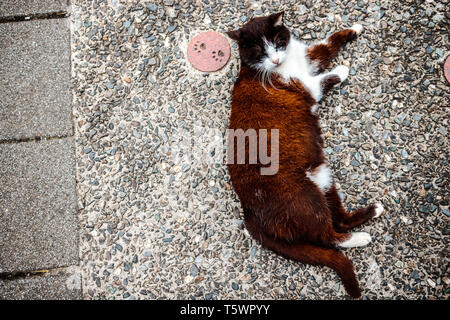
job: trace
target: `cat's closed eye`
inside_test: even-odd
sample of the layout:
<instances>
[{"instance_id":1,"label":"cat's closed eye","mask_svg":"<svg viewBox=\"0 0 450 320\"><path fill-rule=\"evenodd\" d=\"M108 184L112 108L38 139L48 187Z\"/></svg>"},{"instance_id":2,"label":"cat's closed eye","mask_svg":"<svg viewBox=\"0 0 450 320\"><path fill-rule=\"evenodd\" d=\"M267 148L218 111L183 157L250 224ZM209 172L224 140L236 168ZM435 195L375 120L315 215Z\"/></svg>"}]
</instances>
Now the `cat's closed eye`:
<instances>
[{"instance_id":1,"label":"cat's closed eye","mask_svg":"<svg viewBox=\"0 0 450 320\"><path fill-rule=\"evenodd\" d=\"M277 50L278 48L282 48L286 47L287 42L285 38L284 37L280 37L276 39L276 46Z\"/></svg>"}]
</instances>

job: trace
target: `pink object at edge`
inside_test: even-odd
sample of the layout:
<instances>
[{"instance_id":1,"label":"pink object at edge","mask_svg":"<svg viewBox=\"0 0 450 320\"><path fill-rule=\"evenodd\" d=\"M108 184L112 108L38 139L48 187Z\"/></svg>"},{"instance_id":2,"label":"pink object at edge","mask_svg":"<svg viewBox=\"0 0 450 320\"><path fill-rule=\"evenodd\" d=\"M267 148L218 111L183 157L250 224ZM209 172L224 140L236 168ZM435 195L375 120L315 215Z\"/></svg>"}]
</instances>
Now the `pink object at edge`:
<instances>
[{"instance_id":1,"label":"pink object at edge","mask_svg":"<svg viewBox=\"0 0 450 320\"><path fill-rule=\"evenodd\" d=\"M188 46L187 54L189 62L197 69L206 72L210 72L220 70L229 60L231 52L230 46L226 38L217 32L212 31L208 31L199 34L192 39Z\"/></svg>"}]
</instances>

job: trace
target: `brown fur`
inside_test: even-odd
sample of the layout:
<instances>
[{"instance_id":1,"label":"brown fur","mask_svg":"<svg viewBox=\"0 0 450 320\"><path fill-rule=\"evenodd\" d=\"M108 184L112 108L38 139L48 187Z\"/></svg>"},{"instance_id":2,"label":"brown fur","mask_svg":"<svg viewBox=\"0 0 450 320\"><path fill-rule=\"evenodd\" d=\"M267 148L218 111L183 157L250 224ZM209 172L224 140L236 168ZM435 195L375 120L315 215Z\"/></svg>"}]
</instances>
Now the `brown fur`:
<instances>
[{"instance_id":1,"label":"brown fur","mask_svg":"<svg viewBox=\"0 0 450 320\"><path fill-rule=\"evenodd\" d=\"M352 40L356 38L356 32L351 29L345 29L335 33L328 38L326 44L317 44L310 47L307 51L309 58L314 61L318 63L318 73L323 72L327 68L330 63L332 59L336 57L339 51L347 42Z\"/></svg>"},{"instance_id":2,"label":"brown fur","mask_svg":"<svg viewBox=\"0 0 450 320\"><path fill-rule=\"evenodd\" d=\"M363 223L375 215L374 205L351 213L346 212L342 205L334 185L324 194L306 175L306 170L312 170L325 162L321 132L317 115L311 112L311 108L316 102L298 81L287 84L272 76L273 87L269 86L265 89L258 80L254 70L244 64L233 90L230 129L268 129L279 129L279 170L277 174L264 176L260 174L261 164L229 164L229 172L233 186L241 201L246 226L251 235L262 243L262 245L287 258L305 263L330 267L336 271L341 278L348 293L353 297L359 297L361 293L351 262L335 245L349 238L349 233L340 233ZM329 38L328 45L318 45L311 47L308 51L310 59L319 62L319 68L323 71L344 43L354 38L355 32L349 29L337 33ZM324 88L328 90L339 81L334 77L325 79ZM248 140L246 152L248 160Z\"/></svg>"}]
</instances>

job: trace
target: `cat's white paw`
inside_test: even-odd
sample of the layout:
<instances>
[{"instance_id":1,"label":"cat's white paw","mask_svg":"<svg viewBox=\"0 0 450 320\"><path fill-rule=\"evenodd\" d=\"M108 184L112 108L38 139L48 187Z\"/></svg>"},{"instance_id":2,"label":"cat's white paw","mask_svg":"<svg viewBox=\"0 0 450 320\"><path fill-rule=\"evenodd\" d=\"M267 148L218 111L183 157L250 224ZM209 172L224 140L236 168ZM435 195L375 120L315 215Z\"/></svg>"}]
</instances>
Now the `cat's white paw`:
<instances>
[{"instance_id":1,"label":"cat's white paw","mask_svg":"<svg viewBox=\"0 0 450 320\"><path fill-rule=\"evenodd\" d=\"M364 28L363 27L361 24L356 24L352 26L351 29L355 31L357 35L361 34Z\"/></svg>"},{"instance_id":2,"label":"cat's white paw","mask_svg":"<svg viewBox=\"0 0 450 320\"><path fill-rule=\"evenodd\" d=\"M364 246L370 243L372 239L371 238L370 234L369 234L365 232L352 232L350 238L338 244L340 247L345 248L359 247Z\"/></svg>"},{"instance_id":3,"label":"cat's white paw","mask_svg":"<svg viewBox=\"0 0 450 320\"><path fill-rule=\"evenodd\" d=\"M384 212L384 208L383 207L380 203L376 203L375 206L375 213L374 218L380 217L383 212Z\"/></svg>"},{"instance_id":4,"label":"cat's white paw","mask_svg":"<svg viewBox=\"0 0 450 320\"><path fill-rule=\"evenodd\" d=\"M349 72L349 68L343 65L341 65L334 68L331 73L338 75L341 81L342 82L346 80L348 76Z\"/></svg>"}]
</instances>

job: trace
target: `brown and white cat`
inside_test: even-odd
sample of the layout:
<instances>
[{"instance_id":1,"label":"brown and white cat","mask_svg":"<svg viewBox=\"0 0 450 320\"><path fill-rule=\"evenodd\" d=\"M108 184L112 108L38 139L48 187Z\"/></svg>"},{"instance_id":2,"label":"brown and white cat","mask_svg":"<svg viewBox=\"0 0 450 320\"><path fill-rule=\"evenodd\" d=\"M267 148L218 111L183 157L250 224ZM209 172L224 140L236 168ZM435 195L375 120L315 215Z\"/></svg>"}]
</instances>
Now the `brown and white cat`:
<instances>
[{"instance_id":1,"label":"brown and white cat","mask_svg":"<svg viewBox=\"0 0 450 320\"><path fill-rule=\"evenodd\" d=\"M322 42L309 46L293 38L289 31L283 24L283 11L269 16L253 18L241 28L227 33L233 39L238 42L241 61L241 71L233 89L230 129L279 130L279 171L273 175L262 175L260 171L264 164L227 164L233 187L240 199L244 213L246 227L250 234L264 246L287 258L304 263L330 267L337 272L350 296L360 298L361 292L351 261L338 249L368 245L371 240L370 234L363 232L346 232L352 228L358 226L372 218L380 216L384 209L378 203L349 213L344 209L333 181L331 171L324 154L320 127L316 112L317 106L323 95L335 85L345 80L348 75L348 67L338 66L328 72L324 71L343 45L362 32L363 27L357 24L350 28L335 33ZM246 151L248 157L248 141L246 141Z\"/></svg>"}]
</instances>

